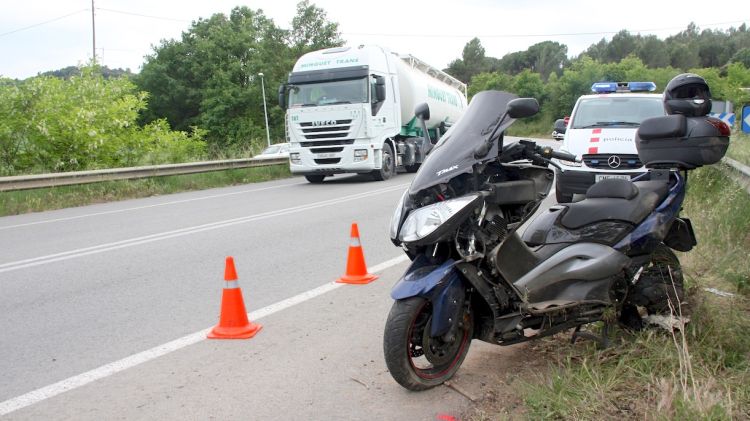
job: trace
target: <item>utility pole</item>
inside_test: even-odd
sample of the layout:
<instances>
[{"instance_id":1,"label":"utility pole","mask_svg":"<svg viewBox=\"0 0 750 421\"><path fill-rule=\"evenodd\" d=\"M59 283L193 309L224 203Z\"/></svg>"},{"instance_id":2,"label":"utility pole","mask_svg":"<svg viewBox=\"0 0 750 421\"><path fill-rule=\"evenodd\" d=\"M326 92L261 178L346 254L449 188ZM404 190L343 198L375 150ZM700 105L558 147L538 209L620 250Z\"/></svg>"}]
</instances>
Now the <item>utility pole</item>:
<instances>
[{"instance_id":1,"label":"utility pole","mask_svg":"<svg viewBox=\"0 0 750 421\"><path fill-rule=\"evenodd\" d=\"M270 146L270 136L268 122L268 116L266 103L266 99L264 83L264 75L262 72L257 74L261 79L262 89L264 112L266 130L267 140L267 145Z\"/></svg>"},{"instance_id":2,"label":"utility pole","mask_svg":"<svg viewBox=\"0 0 750 421\"><path fill-rule=\"evenodd\" d=\"M94 0L91 0L92 30L92 51L93 55L92 56L93 63L96 64L96 46L95 25L95 15Z\"/></svg>"}]
</instances>

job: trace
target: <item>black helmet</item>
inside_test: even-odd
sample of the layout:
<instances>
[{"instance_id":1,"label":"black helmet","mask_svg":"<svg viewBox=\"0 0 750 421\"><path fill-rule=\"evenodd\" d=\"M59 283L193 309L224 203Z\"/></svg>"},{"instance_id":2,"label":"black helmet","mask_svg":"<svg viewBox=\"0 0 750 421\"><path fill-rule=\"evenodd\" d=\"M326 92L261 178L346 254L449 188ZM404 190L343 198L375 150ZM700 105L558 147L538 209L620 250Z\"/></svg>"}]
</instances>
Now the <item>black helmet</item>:
<instances>
[{"instance_id":1,"label":"black helmet","mask_svg":"<svg viewBox=\"0 0 750 421\"><path fill-rule=\"evenodd\" d=\"M701 76L690 73L684 73L673 78L667 85L664 92L664 103L665 109L668 114L682 114L688 117L705 116L711 111L711 95L709 87L705 80Z\"/></svg>"}]
</instances>

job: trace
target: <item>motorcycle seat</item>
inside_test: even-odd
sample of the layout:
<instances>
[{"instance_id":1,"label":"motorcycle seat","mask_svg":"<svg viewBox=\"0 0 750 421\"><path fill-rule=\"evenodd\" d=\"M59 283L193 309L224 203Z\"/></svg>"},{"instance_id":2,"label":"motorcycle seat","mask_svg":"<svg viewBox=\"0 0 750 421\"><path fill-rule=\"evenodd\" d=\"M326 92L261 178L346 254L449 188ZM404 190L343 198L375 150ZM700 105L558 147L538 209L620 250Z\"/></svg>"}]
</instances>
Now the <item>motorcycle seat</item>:
<instances>
[{"instance_id":1,"label":"motorcycle seat","mask_svg":"<svg viewBox=\"0 0 750 421\"><path fill-rule=\"evenodd\" d=\"M585 199L579 202L563 205L568 208L559 222L568 229L576 229L599 221L618 220L638 224L662 202L668 193L668 185L666 181L655 180L634 182L622 179L607 179L594 184L587 191Z\"/></svg>"}]
</instances>

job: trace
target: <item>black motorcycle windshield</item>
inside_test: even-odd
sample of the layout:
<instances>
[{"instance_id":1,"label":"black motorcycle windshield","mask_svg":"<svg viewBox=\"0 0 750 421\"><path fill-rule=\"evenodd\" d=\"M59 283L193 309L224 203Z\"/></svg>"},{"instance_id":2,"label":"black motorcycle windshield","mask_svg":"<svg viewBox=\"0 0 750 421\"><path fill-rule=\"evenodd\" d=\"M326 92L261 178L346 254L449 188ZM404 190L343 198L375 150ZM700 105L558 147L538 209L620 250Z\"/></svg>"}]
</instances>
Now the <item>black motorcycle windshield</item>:
<instances>
[{"instance_id":1,"label":"black motorcycle windshield","mask_svg":"<svg viewBox=\"0 0 750 421\"><path fill-rule=\"evenodd\" d=\"M507 108L508 102L518 97L511 93L496 91L482 91L473 97L465 113L445 134L430 152L420 167L409 188L409 193L413 195L420 191L438 184L444 183L459 174L473 171L472 167L475 163L496 158L498 153L499 142L495 142L489 153L481 159L474 159L474 150L483 143L492 132ZM497 133L501 133L515 121L507 117Z\"/></svg>"}]
</instances>

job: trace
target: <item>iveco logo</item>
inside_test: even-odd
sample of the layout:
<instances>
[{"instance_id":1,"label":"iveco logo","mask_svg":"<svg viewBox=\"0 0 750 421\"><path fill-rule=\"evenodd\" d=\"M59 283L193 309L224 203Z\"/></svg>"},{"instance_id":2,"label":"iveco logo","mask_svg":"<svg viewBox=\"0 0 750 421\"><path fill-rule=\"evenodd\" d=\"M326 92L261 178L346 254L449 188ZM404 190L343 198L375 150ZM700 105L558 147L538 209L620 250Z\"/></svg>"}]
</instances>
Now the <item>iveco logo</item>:
<instances>
[{"instance_id":1,"label":"iveco logo","mask_svg":"<svg viewBox=\"0 0 750 421\"><path fill-rule=\"evenodd\" d=\"M614 169L620 167L621 163L621 158L615 155L613 155L609 157L607 162L608 162L609 167Z\"/></svg>"},{"instance_id":2,"label":"iveco logo","mask_svg":"<svg viewBox=\"0 0 750 421\"><path fill-rule=\"evenodd\" d=\"M335 125L337 121L333 120L326 120L324 121L314 121L312 122L312 126L322 126Z\"/></svg>"}]
</instances>

